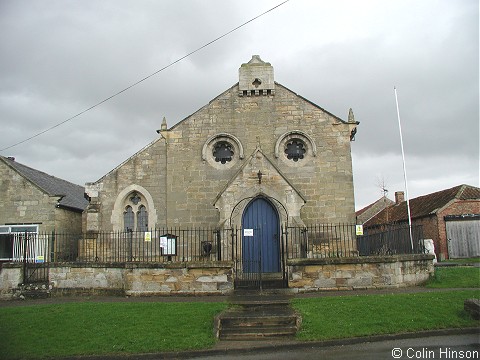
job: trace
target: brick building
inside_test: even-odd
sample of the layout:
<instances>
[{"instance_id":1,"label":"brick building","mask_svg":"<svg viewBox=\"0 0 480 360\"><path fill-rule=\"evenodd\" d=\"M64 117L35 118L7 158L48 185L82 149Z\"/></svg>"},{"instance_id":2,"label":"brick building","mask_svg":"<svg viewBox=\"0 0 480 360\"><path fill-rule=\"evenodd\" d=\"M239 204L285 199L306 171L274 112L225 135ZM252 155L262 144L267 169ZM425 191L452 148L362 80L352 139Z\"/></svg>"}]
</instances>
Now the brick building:
<instances>
[{"instance_id":1,"label":"brick building","mask_svg":"<svg viewBox=\"0 0 480 360\"><path fill-rule=\"evenodd\" d=\"M461 185L415 198L410 200L412 225L422 225L424 239L433 239L435 247L435 253L439 259L469 257L480 256L480 189L469 185ZM389 224L408 224L407 203L404 198L404 192L395 192L395 204L386 208L373 217L364 224L365 228L377 227Z\"/></svg>"}]
</instances>

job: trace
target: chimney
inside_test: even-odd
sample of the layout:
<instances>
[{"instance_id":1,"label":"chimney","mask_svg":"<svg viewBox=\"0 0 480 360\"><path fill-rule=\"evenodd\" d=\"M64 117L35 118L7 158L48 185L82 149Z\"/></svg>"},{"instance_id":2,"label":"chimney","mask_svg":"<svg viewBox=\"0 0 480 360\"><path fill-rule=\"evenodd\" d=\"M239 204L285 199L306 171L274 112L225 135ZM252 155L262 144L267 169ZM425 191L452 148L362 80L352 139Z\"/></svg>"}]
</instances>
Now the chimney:
<instances>
[{"instance_id":1,"label":"chimney","mask_svg":"<svg viewBox=\"0 0 480 360\"><path fill-rule=\"evenodd\" d=\"M396 205L397 205L405 201L404 196L404 192L402 191L398 191L396 192L395 193L395 201Z\"/></svg>"}]
</instances>

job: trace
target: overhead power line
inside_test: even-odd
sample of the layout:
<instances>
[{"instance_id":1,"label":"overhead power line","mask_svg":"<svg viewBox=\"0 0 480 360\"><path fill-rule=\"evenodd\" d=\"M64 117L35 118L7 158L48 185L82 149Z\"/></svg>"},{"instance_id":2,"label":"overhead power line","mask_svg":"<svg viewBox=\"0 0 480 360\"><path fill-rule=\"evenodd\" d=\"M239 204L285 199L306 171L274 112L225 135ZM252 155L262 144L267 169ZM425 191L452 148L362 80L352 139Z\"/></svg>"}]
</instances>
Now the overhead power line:
<instances>
[{"instance_id":1,"label":"overhead power line","mask_svg":"<svg viewBox=\"0 0 480 360\"><path fill-rule=\"evenodd\" d=\"M258 15L229 31L209 42L183 56L156 71L108 97L69 118L27 138L2 149L0 151L4 151L12 148L29 141L46 133L76 118L97 107L134 87L181 61L190 56L214 43L250 23L283 5L290 0L286 0L281 3Z\"/></svg>"}]
</instances>

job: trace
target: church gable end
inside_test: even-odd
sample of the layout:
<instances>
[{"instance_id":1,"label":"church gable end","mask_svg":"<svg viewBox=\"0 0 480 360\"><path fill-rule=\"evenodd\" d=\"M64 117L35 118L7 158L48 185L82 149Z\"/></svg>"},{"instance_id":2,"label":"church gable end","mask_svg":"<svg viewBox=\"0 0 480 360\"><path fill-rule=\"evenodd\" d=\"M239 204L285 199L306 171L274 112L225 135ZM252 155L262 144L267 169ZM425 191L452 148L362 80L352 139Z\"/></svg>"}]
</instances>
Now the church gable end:
<instances>
[{"instance_id":1,"label":"church gable end","mask_svg":"<svg viewBox=\"0 0 480 360\"><path fill-rule=\"evenodd\" d=\"M350 136L357 123L353 121L344 121L326 111L274 81L273 67L256 56L239 68L239 83L227 90L196 112L169 129L164 121L159 132L160 140L153 143L107 176L91 186L93 195L90 207L91 214L97 212L98 227L120 228L118 208L114 213L115 202L125 202L118 196L134 185L144 188L151 196L154 209L148 208L148 217L155 215L156 219L148 222L157 226L197 226L216 227L225 220L226 210L222 212L219 207L234 208L242 190L231 196L233 188L244 189L244 196L265 195L284 205L298 219L298 223L337 222L354 222L353 181L350 148ZM258 172L264 174L259 185ZM253 170L254 161L259 167ZM288 202L295 205L287 206Z\"/></svg>"}]
</instances>

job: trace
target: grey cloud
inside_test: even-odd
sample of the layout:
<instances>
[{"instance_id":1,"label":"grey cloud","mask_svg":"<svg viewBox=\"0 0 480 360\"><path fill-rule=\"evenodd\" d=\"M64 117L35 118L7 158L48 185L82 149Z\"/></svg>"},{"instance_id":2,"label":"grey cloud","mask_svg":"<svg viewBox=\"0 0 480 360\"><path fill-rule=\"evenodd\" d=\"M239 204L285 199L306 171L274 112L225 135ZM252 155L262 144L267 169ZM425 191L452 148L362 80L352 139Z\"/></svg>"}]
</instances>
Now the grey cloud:
<instances>
[{"instance_id":1,"label":"grey cloud","mask_svg":"<svg viewBox=\"0 0 480 360\"><path fill-rule=\"evenodd\" d=\"M256 53L274 66L277 81L345 120L350 106L361 123L352 147L357 208L381 196L375 186L377 176L385 176L391 184L392 192L402 187L403 179L393 85L398 89L408 167L412 183L411 193L417 195L466 182L478 186L478 42L478 3L474 1L375 1L359 4L353 0L334 3L296 1L292 1L234 33L161 72L148 80L77 118L31 141L1 153L16 156L20 162L80 184L98 179L158 136L155 131L165 115L170 126L188 116L238 81L238 67ZM216 1L138 1L25 2L5 1L0 4L0 120L2 126L0 149L69 118L176 60L243 22L274 6L280 2L228 2Z\"/></svg>"}]
</instances>

